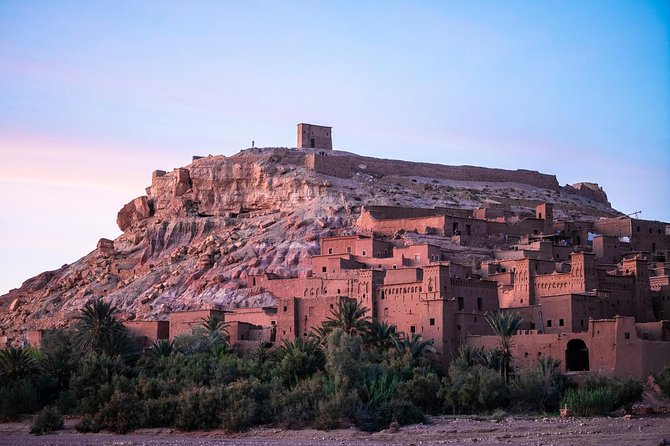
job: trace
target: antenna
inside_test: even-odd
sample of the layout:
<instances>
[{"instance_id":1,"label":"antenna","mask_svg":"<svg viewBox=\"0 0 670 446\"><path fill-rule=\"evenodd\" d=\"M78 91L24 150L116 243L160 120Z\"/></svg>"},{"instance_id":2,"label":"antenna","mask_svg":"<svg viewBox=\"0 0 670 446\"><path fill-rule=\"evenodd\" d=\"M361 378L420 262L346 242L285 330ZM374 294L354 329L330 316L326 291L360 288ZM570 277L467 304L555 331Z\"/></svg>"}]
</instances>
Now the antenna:
<instances>
[{"instance_id":1,"label":"antenna","mask_svg":"<svg viewBox=\"0 0 670 446\"><path fill-rule=\"evenodd\" d=\"M642 213L641 209L640 211L635 211L631 213L625 215L628 216L635 216L633 217L637 218L640 216L638 215Z\"/></svg>"}]
</instances>

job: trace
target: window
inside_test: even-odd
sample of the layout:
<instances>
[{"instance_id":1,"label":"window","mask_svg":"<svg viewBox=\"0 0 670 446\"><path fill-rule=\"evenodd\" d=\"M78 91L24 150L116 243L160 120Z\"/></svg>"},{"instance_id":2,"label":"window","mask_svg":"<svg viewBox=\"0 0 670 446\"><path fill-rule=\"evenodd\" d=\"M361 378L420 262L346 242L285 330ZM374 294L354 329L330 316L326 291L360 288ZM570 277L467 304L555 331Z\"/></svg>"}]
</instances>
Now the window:
<instances>
[{"instance_id":1,"label":"window","mask_svg":"<svg viewBox=\"0 0 670 446\"><path fill-rule=\"evenodd\" d=\"M458 306L458 310L460 311L464 310L464 299L463 297L459 297L457 298Z\"/></svg>"},{"instance_id":2,"label":"window","mask_svg":"<svg viewBox=\"0 0 670 446\"><path fill-rule=\"evenodd\" d=\"M530 329L533 330L536 328L536 324L533 322L531 322L530 325Z\"/></svg>"},{"instance_id":3,"label":"window","mask_svg":"<svg viewBox=\"0 0 670 446\"><path fill-rule=\"evenodd\" d=\"M362 253L363 256L366 256L366 250L363 250Z\"/></svg>"},{"instance_id":4,"label":"window","mask_svg":"<svg viewBox=\"0 0 670 446\"><path fill-rule=\"evenodd\" d=\"M416 333L416 328L413 324L411 327L410 325L410 332L412 333Z\"/></svg>"},{"instance_id":5,"label":"window","mask_svg":"<svg viewBox=\"0 0 670 446\"><path fill-rule=\"evenodd\" d=\"M482 298L477 298L477 307L478 311L482 311L483 309L483 302Z\"/></svg>"},{"instance_id":6,"label":"window","mask_svg":"<svg viewBox=\"0 0 670 446\"><path fill-rule=\"evenodd\" d=\"M640 232L640 226L637 226L636 230L637 228L637 232Z\"/></svg>"},{"instance_id":7,"label":"window","mask_svg":"<svg viewBox=\"0 0 670 446\"><path fill-rule=\"evenodd\" d=\"M465 225L466 235L469 236L471 235L471 225L467 224Z\"/></svg>"},{"instance_id":8,"label":"window","mask_svg":"<svg viewBox=\"0 0 670 446\"><path fill-rule=\"evenodd\" d=\"M629 332L625 332L624 334L624 338L627 340L631 339L630 338L630 334Z\"/></svg>"},{"instance_id":9,"label":"window","mask_svg":"<svg viewBox=\"0 0 670 446\"><path fill-rule=\"evenodd\" d=\"M384 316L388 316L389 315L389 311L388 308L384 308L383 313Z\"/></svg>"},{"instance_id":10,"label":"window","mask_svg":"<svg viewBox=\"0 0 670 446\"><path fill-rule=\"evenodd\" d=\"M325 273L327 272L327 267L325 266L322 267L322 272Z\"/></svg>"},{"instance_id":11,"label":"window","mask_svg":"<svg viewBox=\"0 0 670 446\"><path fill-rule=\"evenodd\" d=\"M435 324L435 320L434 318L430 318L429 321L429 325L434 326Z\"/></svg>"},{"instance_id":12,"label":"window","mask_svg":"<svg viewBox=\"0 0 670 446\"><path fill-rule=\"evenodd\" d=\"M313 317L315 312L315 308L313 307L309 307L308 309L308 313L310 317Z\"/></svg>"},{"instance_id":13,"label":"window","mask_svg":"<svg viewBox=\"0 0 670 446\"><path fill-rule=\"evenodd\" d=\"M252 283L255 288L256 285L256 279L254 276L252 279Z\"/></svg>"},{"instance_id":14,"label":"window","mask_svg":"<svg viewBox=\"0 0 670 446\"><path fill-rule=\"evenodd\" d=\"M547 327L552 327L552 322L551 320L547 320Z\"/></svg>"},{"instance_id":15,"label":"window","mask_svg":"<svg viewBox=\"0 0 670 446\"><path fill-rule=\"evenodd\" d=\"M416 261L420 261L420 255L416 254L414 256L414 260Z\"/></svg>"},{"instance_id":16,"label":"window","mask_svg":"<svg viewBox=\"0 0 670 446\"><path fill-rule=\"evenodd\" d=\"M397 269L397 265L395 264L393 264L392 267L392 269Z\"/></svg>"},{"instance_id":17,"label":"window","mask_svg":"<svg viewBox=\"0 0 670 446\"><path fill-rule=\"evenodd\" d=\"M338 296L341 292L340 289L337 289Z\"/></svg>"},{"instance_id":18,"label":"window","mask_svg":"<svg viewBox=\"0 0 670 446\"><path fill-rule=\"evenodd\" d=\"M332 254L333 253L333 249L331 248L328 249L328 254Z\"/></svg>"},{"instance_id":19,"label":"window","mask_svg":"<svg viewBox=\"0 0 670 446\"><path fill-rule=\"evenodd\" d=\"M649 228L649 232L651 235L652 231L652 228Z\"/></svg>"},{"instance_id":20,"label":"window","mask_svg":"<svg viewBox=\"0 0 670 446\"><path fill-rule=\"evenodd\" d=\"M584 327L584 321L582 318L580 321L580 327Z\"/></svg>"},{"instance_id":21,"label":"window","mask_svg":"<svg viewBox=\"0 0 670 446\"><path fill-rule=\"evenodd\" d=\"M329 307L330 309L334 309L334 304L330 304Z\"/></svg>"},{"instance_id":22,"label":"window","mask_svg":"<svg viewBox=\"0 0 670 446\"><path fill-rule=\"evenodd\" d=\"M564 319L559 319L559 326L564 326Z\"/></svg>"}]
</instances>

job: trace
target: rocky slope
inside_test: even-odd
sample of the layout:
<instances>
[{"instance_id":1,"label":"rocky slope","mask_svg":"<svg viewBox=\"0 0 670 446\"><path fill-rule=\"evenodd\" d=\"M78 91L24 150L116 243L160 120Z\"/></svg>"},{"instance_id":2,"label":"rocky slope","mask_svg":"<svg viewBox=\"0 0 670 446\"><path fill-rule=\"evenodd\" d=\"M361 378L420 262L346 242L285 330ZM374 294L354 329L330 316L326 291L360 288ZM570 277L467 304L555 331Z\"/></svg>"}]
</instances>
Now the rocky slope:
<instances>
[{"instance_id":1,"label":"rocky slope","mask_svg":"<svg viewBox=\"0 0 670 446\"><path fill-rule=\"evenodd\" d=\"M252 295L244 286L246 274L265 271L287 276L305 274L310 268L310 256L319 253L319 237L357 231L355 223L362 205L386 205L475 208L484 203L506 203L516 211L529 214L538 202L555 203L555 218L588 219L619 214L610 207L603 189L591 183L560 187L550 175L548 188L537 187L535 179L530 184L505 182L505 171L466 167L460 168L402 162L405 168L397 169L392 161L346 155L352 160L352 175L346 178L333 177L305 167L305 151L269 148L245 150L231 157L213 156L194 160L192 164L168 173L156 171L145 195L131 201L119 211L117 222L123 234L114 241L101 239L97 248L74 263L32 278L0 298L0 335L17 342L27 329L67 327L69 318L89 300L95 297L103 297L114 302L128 319L165 318L169 311L214 305L229 307L266 305L273 302L270 295ZM472 257L486 258L492 253L489 246L470 248L439 241L455 260L467 262ZM497 181L467 181L448 172L463 173L462 169L478 169ZM411 243L418 239L416 234L405 234L400 242ZM522 171L531 178L542 176L536 172Z\"/></svg>"}]
</instances>

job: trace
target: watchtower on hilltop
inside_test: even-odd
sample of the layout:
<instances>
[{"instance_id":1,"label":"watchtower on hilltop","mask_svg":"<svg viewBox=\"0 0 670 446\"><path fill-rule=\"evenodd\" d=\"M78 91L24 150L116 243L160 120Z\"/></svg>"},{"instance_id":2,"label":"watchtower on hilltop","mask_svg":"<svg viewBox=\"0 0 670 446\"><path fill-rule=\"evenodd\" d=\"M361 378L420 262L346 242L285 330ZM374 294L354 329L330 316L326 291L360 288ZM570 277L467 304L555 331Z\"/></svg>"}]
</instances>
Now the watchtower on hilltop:
<instances>
[{"instance_id":1,"label":"watchtower on hilltop","mask_svg":"<svg viewBox=\"0 0 670 446\"><path fill-rule=\"evenodd\" d=\"M297 126L297 149L304 149L306 148L331 150L333 149L332 142L332 127L322 126L304 123L299 123Z\"/></svg>"}]
</instances>

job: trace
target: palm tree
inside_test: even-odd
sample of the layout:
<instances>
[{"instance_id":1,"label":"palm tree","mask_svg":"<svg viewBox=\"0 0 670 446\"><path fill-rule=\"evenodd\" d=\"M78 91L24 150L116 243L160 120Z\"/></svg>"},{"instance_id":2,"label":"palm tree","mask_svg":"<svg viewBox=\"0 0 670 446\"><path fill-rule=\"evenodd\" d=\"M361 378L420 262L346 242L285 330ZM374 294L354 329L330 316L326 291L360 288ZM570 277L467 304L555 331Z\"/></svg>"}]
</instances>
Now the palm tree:
<instances>
[{"instance_id":1,"label":"palm tree","mask_svg":"<svg viewBox=\"0 0 670 446\"><path fill-rule=\"evenodd\" d=\"M433 353L436 351L432 346L434 342L433 340L425 341L419 333L412 333L410 337L404 335L398 345L399 352L409 352L415 360L428 353Z\"/></svg>"},{"instance_id":2,"label":"palm tree","mask_svg":"<svg viewBox=\"0 0 670 446\"><path fill-rule=\"evenodd\" d=\"M379 322L373 321L370 325L367 339L367 343L373 348L381 352L393 347L397 347L399 341L399 337L396 326L393 324L389 324L386 322Z\"/></svg>"},{"instance_id":3,"label":"palm tree","mask_svg":"<svg viewBox=\"0 0 670 446\"><path fill-rule=\"evenodd\" d=\"M200 318L200 323L194 330L194 334L200 334L209 338L216 343L221 342L228 345L229 339L229 335L228 331L229 323L225 322L215 315L212 314L205 318Z\"/></svg>"},{"instance_id":4,"label":"palm tree","mask_svg":"<svg viewBox=\"0 0 670 446\"><path fill-rule=\"evenodd\" d=\"M122 323L116 318L115 313L118 311L116 307L99 299L97 299L84 305L79 316L74 317L78 322L76 327L77 331L76 336L79 345L83 350L106 354L112 356L125 353L128 349L129 345L129 340L126 329Z\"/></svg>"},{"instance_id":5,"label":"palm tree","mask_svg":"<svg viewBox=\"0 0 670 446\"><path fill-rule=\"evenodd\" d=\"M165 339L159 339L154 342L149 349L149 355L153 358L161 358L170 356L174 350L174 341Z\"/></svg>"},{"instance_id":6,"label":"palm tree","mask_svg":"<svg viewBox=\"0 0 670 446\"><path fill-rule=\"evenodd\" d=\"M346 333L350 335L357 335L363 337L368 334L370 327L370 319L364 315L368 312L368 308L362 306L360 302L356 300L346 300L340 302L336 309L331 309L329 319L323 324L327 329L340 328Z\"/></svg>"},{"instance_id":7,"label":"palm tree","mask_svg":"<svg viewBox=\"0 0 670 446\"><path fill-rule=\"evenodd\" d=\"M480 364L482 355L483 347L474 347L466 345L461 345L458 350L452 353L452 359L454 362L458 361L464 365L470 367L475 365Z\"/></svg>"},{"instance_id":8,"label":"palm tree","mask_svg":"<svg viewBox=\"0 0 670 446\"><path fill-rule=\"evenodd\" d=\"M325 355L319 343L315 338L309 337L303 338L299 337L292 341L284 339L282 343L275 351L275 355L277 359L277 369L280 375L288 382L292 384L296 383L301 379L309 376L324 367L325 363Z\"/></svg>"},{"instance_id":9,"label":"palm tree","mask_svg":"<svg viewBox=\"0 0 670 446\"><path fill-rule=\"evenodd\" d=\"M512 337L519 327L522 321L521 314L514 312L506 312L498 311L494 313L486 315L486 320L498 338L498 354L500 358L500 365L501 375L506 382L509 382L509 374L512 355L511 351L513 344Z\"/></svg>"},{"instance_id":10,"label":"palm tree","mask_svg":"<svg viewBox=\"0 0 670 446\"><path fill-rule=\"evenodd\" d=\"M28 349L9 347L0 350L0 382L11 383L26 377L37 371L38 363Z\"/></svg>"}]
</instances>

